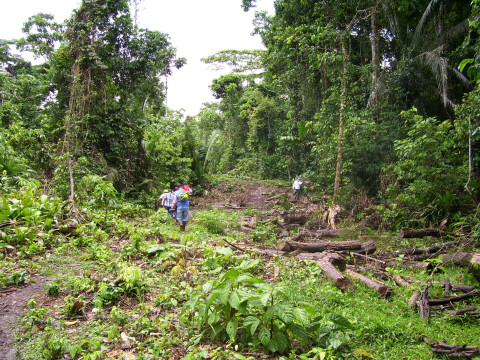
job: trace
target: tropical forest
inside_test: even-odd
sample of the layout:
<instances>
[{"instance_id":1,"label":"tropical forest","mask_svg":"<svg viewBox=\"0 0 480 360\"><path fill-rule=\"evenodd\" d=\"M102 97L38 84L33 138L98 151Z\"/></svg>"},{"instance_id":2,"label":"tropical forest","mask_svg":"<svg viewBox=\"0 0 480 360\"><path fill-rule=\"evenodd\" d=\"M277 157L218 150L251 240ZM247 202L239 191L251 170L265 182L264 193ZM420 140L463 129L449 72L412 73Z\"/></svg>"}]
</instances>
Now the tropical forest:
<instances>
[{"instance_id":1,"label":"tropical forest","mask_svg":"<svg viewBox=\"0 0 480 360\"><path fill-rule=\"evenodd\" d=\"M169 106L166 79L181 70L190 60L179 56L169 34L140 27L135 16L142 0L81 0L68 19L59 23L50 13L36 13L24 20L21 38L11 39L0 35L0 360L127 360L266 359L290 360L379 359L480 359L480 0L274 0L274 13L258 10L257 0L236 0L239 11L254 14L254 34L265 46L259 50L227 48L201 59L205 66L223 69L206 90L214 96L194 117Z\"/></svg>"}]
</instances>

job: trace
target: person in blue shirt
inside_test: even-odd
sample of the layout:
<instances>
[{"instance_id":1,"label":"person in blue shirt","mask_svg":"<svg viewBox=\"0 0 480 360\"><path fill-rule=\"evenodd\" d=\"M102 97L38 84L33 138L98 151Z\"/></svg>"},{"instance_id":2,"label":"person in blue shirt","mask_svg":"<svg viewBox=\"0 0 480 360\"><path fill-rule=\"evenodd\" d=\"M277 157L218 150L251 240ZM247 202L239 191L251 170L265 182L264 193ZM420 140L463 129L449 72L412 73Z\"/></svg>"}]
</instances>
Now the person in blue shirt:
<instances>
[{"instance_id":1,"label":"person in blue shirt","mask_svg":"<svg viewBox=\"0 0 480 360\"><path fill-rule=\"evenodd\" d=\"M189 204L189 193L184 190L180 184L175 187L174 197L172 205L172 209L176 209L177 220L179 224L181 231L185 231L185 228L187 224L188 214L190 202Z\"/></svg>"}]
</instances>

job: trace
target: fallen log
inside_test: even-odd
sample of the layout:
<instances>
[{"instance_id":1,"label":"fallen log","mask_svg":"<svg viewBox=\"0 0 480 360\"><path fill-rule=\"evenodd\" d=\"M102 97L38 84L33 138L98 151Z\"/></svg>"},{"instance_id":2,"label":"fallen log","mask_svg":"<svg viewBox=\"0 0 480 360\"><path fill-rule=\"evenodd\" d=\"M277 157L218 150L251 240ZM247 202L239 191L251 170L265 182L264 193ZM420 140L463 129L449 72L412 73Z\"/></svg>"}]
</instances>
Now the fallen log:
<instances>
[{"instance_id":1,"label":"fallen log","mask_svg":"<svg viewBox=\"0 0 480 360\"><path fill-rule=\"evenodd\" d=\"M419 270L428 271L433 269L433 265L431 263L427 262L407 261L405 261L400 264L400 266L401 266L408 269L415 270Z\"/></svg>"},{"instance_id":2,"label":"fallen log","mask_svg":"<svg viewBox=\"0 0 480 360\"><path fill-rule=\"evenodd\" d=\"M454 358L471 358L477 356L479 352L478 346L454 345L449 345L443 342L439 341L440 342L434 342L430 343L431 348L434 353L443 354L449 357Z\"/></svg>"},{"instance_id":3,"label":"fallen log","mask_svg":"<svg viewBox=\"0 0 480 360\"><path fill-rule=\"evenodd\" d=\"M433 253L437 253L450 247L457 246L459 243L459 241L455 241L451 242L446 242L441 244L437 244L433 246L425 248L418 248L406 249L393 252L387 255L390 257L396 257L400 255L410 256L413 255L428 255ZM420 259L418 260L422 260L424 259Z\"/></svg>"},{"instance_id":4,"label":"fallen log","mask_svg":"<svg viewBox=\"0 0 480 360\"><path fill-rule=\"evenodd\" d=\"M303 243L286 240L280 247L280 250L283 251L291 252L296 250L300 250L302 252L322 252L328 250L340 251L345 250L361 250L362 246L362 242L354 240L350 241L327 242L317 243Z\"/></svg>"},{"instance_id":5,"label":"fallen log","mask_svg":"<svg viewBox=\"0 0 480 360\"><path fill-rule=\"evenodd\" d=\"M410 283L403 279L400 275L396 274L392 276L395 283L399 286L405 287L410 285Z\"/></svg>"},{"instance_id":6,"label":"fallen log","mask_svg":"<svg viewBox=\"0 0 480 360\"><path fill-rule=\"evenodd\" d=\"M432 299L428 300L428 304L431 306L436 305L443 305L468 299L480 296L480 291L474 291L466 294L439 299Z\"/></svg>"},{"instance_id":7,"label":"fallen log","mask_svg":"<svg viewBox=\"0 0 480 360\"><path fill-rule=\"evenodd\" d=\"M435 237L452 236L456 236L457 234L439 229L432 228L416 229L406 228L402 228L399 234L399 238L422 238L428 236Z\"/></svg>"},{"instance_id":8,"label":"fallen log","mask_svg":"<svg viewBox=\"0 0 480 360\"><path fill-rule=\"evenodd\" d=\"M291 237L290 241L296 242L300 242L306 239L321 239L322 237L322 235L320 235L314 232L306 231L302 231L295 234ZM300 225L298 224L297 224L295 225Z\"/></svg>"},{"instance_id":9,"label":"fallen log","mask_svg":"<svg viewBox=\"0 0 480 360\"><path fill-rule=\"evenodd\" d=\"M453 316L460 316L469 313L474 312L478 309L474 306L472 306L470 307L458 310L452 313Z\"/></svg>"},{"instance_id":10,"label":"fallen log","mask_svg":"<svg viewBox=\"0 0 480 360\"><path fill-rule=\"evenodd\" d=\"M326 276L326 277L330 279L336 287L343 291L350 290L356 290L356 288L352 281L338 270L329 262L323 259L315 260L316 265L320 267L323 272Z\"/></svg>"},{"instance_id":11,"label":"fallen log","mask_svg":"<svg viewBox=\"0 0 480 360\"><path fill-rule=\"evenodd\" d=\"M384 298L386 298L391 294L392 290L389 286L382 285L371 279L350 269L346 269L346 274L360 281L376 291L380 295Z\"/></svg>"},{"instance_id":12,"label":"fallen log","mask_svg":"<svg viewBox=\"0 0 480 360\"><path fill-rule=\"evenodd\" d=\"M340 271L344 271L346 268L346 260L343 256L336 252L331 252L327 251L320 253L301 253L296 256L297 259L302 260L314 260L314 261L322 259L327 261L333 265Z\"/></svg>"},{"instance_id":13,"label":"fallen log","mask_svg":"<svg viewBox=\"0 0 480 360\"><path fill-rule=\"evenodd\" d=\"M474 269L480 266L480 253L456 253L452 254L441 254L437 256L442 258L442 265L453 265L468 266L470 272L470 268Z\"/></svg>"},{"instance_id":14,"label":"fallen log","mask_svg":"<svg viewBox=\"0 0 480 360\"><path fill-rule=\"evenodd\" d=\"M408 309L412 310L416 308L417 304L418 301L421 294L421 293L419 290L415 290L409 300L408 305Z\"/></svg>"},{"instance_id":15,"label":"fallen log","mask_svg":"<svg viewBox=\"0 0 480 360\"><path fill-rule=\"evenodd\" d=\"M315 232L323 237L336 237L340 236L342 230L340 229L320 229Z\"/></svg>"}]
</instances>

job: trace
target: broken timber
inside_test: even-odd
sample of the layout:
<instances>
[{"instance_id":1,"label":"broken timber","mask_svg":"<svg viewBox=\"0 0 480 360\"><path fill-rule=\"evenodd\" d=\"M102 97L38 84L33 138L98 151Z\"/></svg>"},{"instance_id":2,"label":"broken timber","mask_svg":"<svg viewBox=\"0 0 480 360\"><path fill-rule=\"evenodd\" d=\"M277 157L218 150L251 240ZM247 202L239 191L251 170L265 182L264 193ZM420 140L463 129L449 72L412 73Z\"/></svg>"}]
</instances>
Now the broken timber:
<instances>
[{"instance_id":1,"label":"broken timber","mask_svg":"<svg viewBox=\"0 0 480 360\"><path fill-rule=\"evenodd\" d=\"M377 293L383 297L384 298L386 298L391 294L392 290L389 286L382 285L371 279L354 271L350 269L346 270L347 275L348 275L356 279L357 279L371 288L377 291Z\"/></svg>"},{"instance_id":2,"label":"broken timber","mask_svg":"<svg viewBox=\"0 0 480 360\"><path fill-rule=\"evenodd\" d=\"M350 241L325 242L317 243L303 243L291 241L286 240L280 248L281 252L282 251L290 252L298 250L302 252L322 252L328 250L340 251L345 250L362 250L362 242L354 240Z\"/></svg>"},{"instance_id":3,"label":"broken timber","mask_svg":"<svg viewBox=\"0 0 480 360\"><path fill-rule=\"evenodd\" d=\"M422 238L427 236L436 237L441 237L449 235L450 236L456 236L457 234L439 229L431 228L420 229L402 228L399 234L399 238Z\"/></svg>"},{"instance_id":4,"label":"broken timber","mask_svg":"<svg viewBox=\"0 0 480 360\"><path fill-rule=\"evenodd\" d=\"M320 267L324 273L333 283L336 287L343 291L348 290L356 290L356 288L352 281L346 276L336 269L333 264L324 259L320 259L315 261L316 265Z\"/></svg>"},{"instance_id":5,"label":"broken timber","mask_svg":"<svg viewBox=\"0 0 480 360\"><path fill-rule=\"evenodd\" d=\"M393 252L388 255L390 257L396 257L400 255L410 256L413 255L426 255L439 252L440 251L446 249L450 247L456 246L460 243L458 241L454 241L452 242L448 242L440 244L425 248L418 248L406 249Z\"/></svg>"}]
</instances>

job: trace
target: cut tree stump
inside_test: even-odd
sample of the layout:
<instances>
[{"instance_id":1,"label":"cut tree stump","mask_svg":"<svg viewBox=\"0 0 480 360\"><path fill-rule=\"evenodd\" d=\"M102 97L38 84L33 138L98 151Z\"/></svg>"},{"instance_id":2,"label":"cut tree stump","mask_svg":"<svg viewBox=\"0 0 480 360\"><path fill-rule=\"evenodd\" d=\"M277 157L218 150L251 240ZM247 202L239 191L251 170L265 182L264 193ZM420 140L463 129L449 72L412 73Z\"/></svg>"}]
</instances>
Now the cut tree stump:
<instances>
[{"instance_id":1,"label":"cut tree stump","mask_svg":"<svg viewBox=\"0 0 480 360\"><path fill-rule=\"evenodd\" d=\"M350 269L346 269L346 274L360 281L369 287L377 291L378 294L384 298L386 298L391 294L392 290L390 287L380 284L373 280L369 278Z\"/></svg>"},{"instance_id":2,"label":"cut tree stump","mask_svg":"<svg viewBox=\"0 0 480 360\"><path fill-rule=\"evenodd\" d=\"M429 319L430 315L430 308L428 298L429 285L426 285L426 286L420 295L418 302L418 304L420 311L420 317L422 318Z\"/></svg>"},{"instance_id":3,"label":"cut tree stump","mask_svg":"<svg viewBox=\"0 0 480 360\"><path fill-rule=\"evenodd\" d=\"M320 267L323 272L326 276L326 277L330 279L336 287L343 291L350 290L356 290L356 288L352 281L338 270L331 263L324 259L320 259L315 261L316 265Z\"/></svg>"},{"instance_id":4,"label":"cut tree stump","mask_svg":"<svg viewBox=\"0 0 480 360\"><path fill-rule=\"evenodd\" d=\"M328 250L340 251L345 250L361 250L362 246L362 242L354 240L350 241L327 242L317 243L303 243L286 240L280 247L280 250L283 251L291 252L296 250L300 250L302 252L322 252Z\"/></svg>"},{"instance_id":5,"label":"cut tree stump","mask_svg":"<svg viewBox=\"0 0 480 360\"><path fill-rule=\"evenodd\" d=\"M400 230L399 237L400 238L422 238L427 236L436 237L441 237L449 235L450 236L458 236L455 233L433 228L418 229L404 228Z\"/></svg>"}]
</instances>

